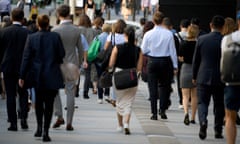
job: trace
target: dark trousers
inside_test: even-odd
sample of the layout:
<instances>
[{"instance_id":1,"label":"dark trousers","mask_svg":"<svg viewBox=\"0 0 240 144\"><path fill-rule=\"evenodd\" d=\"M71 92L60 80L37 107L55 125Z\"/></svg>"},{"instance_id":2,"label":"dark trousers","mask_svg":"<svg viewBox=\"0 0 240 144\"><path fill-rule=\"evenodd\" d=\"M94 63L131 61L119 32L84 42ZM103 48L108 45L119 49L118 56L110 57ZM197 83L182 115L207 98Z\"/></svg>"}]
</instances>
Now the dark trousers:
<instances>
[{"instance_id":1,"label":"dark trousers","mask_svg":"<svg viewBox=\"0 0 240 144\"><path fill-rule=\"evenodd\" d=\"M98 97L99 99L103 99L103 92L105 96L109 96L110 92L110 88L102 88L98 86L100 85L97 86L98 90ZM101 68L101 67L96 64L95 65L96 69L98 78L98 80L103 72Z\"/></svg>"},{"instance_id":2,"label":"dark trousers","mask_svg":"<svg viewBox=\"0 0 240 144\"><path fill-rule=\"evenodd\" d=\"M96 10L95 8L95 17L102 17L102 13L103 14L100 8L100 10Z\"/></svg>"},{"instance_id":3,"label":"dark trousers","mask_svg":"<svg viewBox=\"0 0 240 144\"><path fill-rule=\"evenodd\" d=\"M177 91L179 98L179 104L182 105L182 91L180 87L180 74L182 63L178 61L178 66L177 79Z\"/></svg>"},{"instance_id":4,"label":"dark trousers","mask_svg":"<svg viewBox=\"0 0 240 144\"><path fill-rule=\"evenodd\" d=\"M28 93L26 89L24 88L19 87L18 82L18 78L19 78L17 74L11 73L7 72L9 73L4 73L4 81L6 92L7 109L8 119L11 124L17 124L17 120L16 103L16 99L17 93L19 96L19 106L20 118L23 119L27 119L28 115Z\"/></svg>"},{"instance_id":5,"label":"dark trousers","mask_svg":"<svg viewBox=\"0 0 240 144\"><path fill-rule=\"evenodd\" d=\"M144 14L144 18L147 19L149 14L149 7L144 7L143 14Z\"/></svg>"},{"instance_id":6,"label":"dark trousers","mask_svg":"<svg viewBox=\"0 0 240 144\"><path fill-rule=\"evenodd\" d=\"M121 5L120 1L119 3L115 2L115 14L118 15L120 11Z\"/></svg>"},{"instance_id":7,"label":"dark trousers","mask_svg":"<svg viewBox=\"0 0 240 144\"><path fill-rule=\"evenodd\" d=\"M214 127L215 131L222 132L223 120L225 115L224 106L224 87L223 85L215 86L204 85L198 84L197 87L198 105L198 113L200 125L204 124L203 123L207 124L208 108L211 99L211 95L213 98L213 102L214 104L213 109L215 118L214 121Z\"/></svg>"},{"instance_id":8,"label":"dark trousers","mask_svg":"<svg viewBox=\"0 0 240 144\"><path fill-rule=\"evenodd\" d=\"M91 67L92 63L88 62L88 67L84 69L85 80L84 81L84 87L83 91L84 95L88 95L88 93L91 83Z\"/></svg>"},{"instance_id":9,"label":"dark trousers","mask_svg":"<svg viewBox=\"0 0 240 144\"><path fill-rule=\"evenodd\" d=\"M148 66L147 64L148 70L148 84L151 102L151 111L153 115L157 115L157 102L159 94L160 94L160 110L162 111L164 111L168 108L168 104L170 93L169 87L171 83L173 75L173 68L172 63L170 57L151 58L151 56L148 61ZM160 90L158 92L158 86Z\"/></svg>"},{"instance_id":10,"label":"dark trousers","mask_svg":"<svg viewBox=\"0 0 240 144\"><path fill-rule=\"evenodd\" d=\"M3 21L3 17L6 16L10 16L10 13L8 12L1 12L1 23Z\"/></svg>"},{"instance_id":11,"label":"dark trousers","mask_svg":"<svg viewBox=\"0 0 240 144\"><path fill-rule=\"evenodd\" d=\"M53 112L53 109L54 99L57 94L58 90L40 89L36 89L36 102L35 106L36 110L36 115L37 123L38 127L42 127L43 123L43 115L44 117L44 130L47 132L50 126L51 121Z\"/></svg>"}]
</instances>

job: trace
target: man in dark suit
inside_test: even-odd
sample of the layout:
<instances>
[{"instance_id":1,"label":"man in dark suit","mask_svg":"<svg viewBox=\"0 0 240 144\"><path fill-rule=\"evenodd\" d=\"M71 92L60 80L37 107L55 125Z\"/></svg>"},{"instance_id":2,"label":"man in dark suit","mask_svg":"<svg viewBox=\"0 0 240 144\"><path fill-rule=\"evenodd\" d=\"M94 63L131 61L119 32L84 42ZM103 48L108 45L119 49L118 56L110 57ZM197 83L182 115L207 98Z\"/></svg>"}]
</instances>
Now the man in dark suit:
<instances>
[{"instance_id":1,"label":"man in dark suit","mask_svg":"<svg viewBox=\"0 0 240 144\"><path fill-rule=\"evenodd\" d=\"M28 111L28 95L27 90L18 86L19 71L26 39L29 32L27 29L23 28L21 23L24 17L24 13L21 9L17 8L13 10L11 14L13 23L12 25L3 29L1 29L0 34L0 53L1 71L3 72L7 98L6 100L7 104L7 109L8 119L10 123L10 127L7 129L10 131L17 131L17 122L16 103L16 99L17 93L19 96L20 109L21 127L23 129L28 129L27 121Z\"/></svg>"},{"instance_id":2,"label":"man in dark suit","mask_svg":"<svg viewBox=\"0 0 240 144\"><path fill-rule=\"evenodd\" d=\"M210 102L211 96L213 96L214 106L214 112L215 118L214 122L215 138L223 138L222 133L222 129L224 114L224 105L223 92L224 86L220 78L220 69L221 47L221 42L222 38L221 31L223 27L224 23L224 18L221 16L214 16L210 23L211 31L210 33L199 37L197 42L193 60L193 82L197 84L198 108L198 112L200 125L200 129L199 136L202 140L206 138L207 134L207 123L208 107Z\"/></svg>"}]
</instances>

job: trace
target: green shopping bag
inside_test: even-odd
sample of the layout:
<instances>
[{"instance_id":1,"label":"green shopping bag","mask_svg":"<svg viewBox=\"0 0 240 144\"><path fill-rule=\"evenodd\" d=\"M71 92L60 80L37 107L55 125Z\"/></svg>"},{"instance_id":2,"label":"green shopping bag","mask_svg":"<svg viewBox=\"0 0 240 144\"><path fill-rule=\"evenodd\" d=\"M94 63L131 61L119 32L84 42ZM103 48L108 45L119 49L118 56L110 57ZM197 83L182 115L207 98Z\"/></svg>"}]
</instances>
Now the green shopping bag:
<instances>
[{"instance_id":1,"label":"green shopping bag","mask_svg":"<svg viewBox=\"0 0 240 144\"><path fill-rule=\"evenodd\" d=\"M88 50L88 57L87 58L89 62L90 60L90 62L96 59L97 55L98 55L101 44L101 43L98 38L98 36L96 36L96 38L92 41Z\"/></svg>"}]
</instances>

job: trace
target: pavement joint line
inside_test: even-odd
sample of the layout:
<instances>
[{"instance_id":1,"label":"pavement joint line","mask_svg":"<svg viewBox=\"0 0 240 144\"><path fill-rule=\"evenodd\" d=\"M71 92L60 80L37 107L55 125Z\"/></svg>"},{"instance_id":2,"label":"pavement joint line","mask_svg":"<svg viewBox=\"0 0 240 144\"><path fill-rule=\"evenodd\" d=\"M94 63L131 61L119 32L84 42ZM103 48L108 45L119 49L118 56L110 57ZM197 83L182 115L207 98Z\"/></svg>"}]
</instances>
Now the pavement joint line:
<instances>
[{"instance_id":1,"label":"pavement joint line","mask_svg":"<svg viewBox=\"0 0 240 144\"><path fill-rule=\"evenodd\" d=\"M163 138L167 138L176 139L178 138L174 136L160 135L147 135L147 137L152 138L157 138L155 137Z\"/></svg>"},{"instance_id":2,"label":"pavement joint line","mask_svg":"<svg viewBox=\"0 0 240 144\"><path fill-rule=\"evenodd\" d=\"M143 123L140 125L145 126L156 126L156 124L157 124L158 127L166 127L166 125L165 124L154 123Z\"/></svg>"}]
</instances>

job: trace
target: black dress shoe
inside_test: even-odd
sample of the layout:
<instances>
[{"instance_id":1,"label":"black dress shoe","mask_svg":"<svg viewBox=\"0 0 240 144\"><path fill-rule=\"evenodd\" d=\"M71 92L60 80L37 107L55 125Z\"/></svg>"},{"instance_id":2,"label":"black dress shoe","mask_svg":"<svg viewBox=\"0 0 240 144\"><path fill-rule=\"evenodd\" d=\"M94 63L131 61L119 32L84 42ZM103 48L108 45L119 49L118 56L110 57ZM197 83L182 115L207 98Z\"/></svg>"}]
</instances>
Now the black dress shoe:
<instances>
[{"instance_id":1,"label":"black dress shoe","mask_svg":"<svg viewBox=\"0 0 240 144\"><path fill-rule=\"evenodd\" d=\"M57 128L64 124L65 124L65 122L63 118L58 118L55 123L54 122L53 128Z\"/></svg>"},{"instance_id":2,"label":"black dress shoe","mask_svg":"<svg viewBox=\"0 0 240 144\"><path fill-rule=\"evenodd\" d=\"M66 129L68 131L73 131L74 129L72 125L71 124L67 124Z\"/></svg>"},{"instance_id":3,"label":"black dress shoe","mask_svg":"<svg viewBox=\"0 0 240 144\"><path fill-rule=\"evenodd\" d=\"M150 119L153 120L158 120L158 119L157 115L152 115Z\"/></svg>"},{"instance_id":4,"label":"black dress shoe","mask_svg":"<svg viewBox=\"0 0 240 144\"><path fill-rule=\"evenodd\" d=\"M44 132L43 134L43 138L42 141L45 142L50 142L51 140L51 139L48 134L48 132Z\"/></svg>"},{"instance_id":5,"label":"black dress shoe","mask_svg":"<svg viewBox=\"0 0 240 144\"><path fill-rule=\"evenodd\" d=\"M84 94L83 98L85 99L89 99L89 96L86 94Z\"/></svg>"},{"instance_id":6,"label":"black dress shoe","mask_svg":"<svg viewBox=\"0 0 240 144\"><path fill-rule=\"evenodd\" d=\"M160 111L159 114L161 117L161 119L167 119L167 115L166 115L165 111Z\"/></svg>"},{"instance_id":7,"label":"black dress shoe","mask_svg":"<svg viewBox=\"0 0 240 144\"><path fill-rule=\"evenodd\" d=\"M21 122L21 128L24 129L28 129L28 125L26 119L22 119Z\"/></svg>"},{"instance_id":8,"label":"black dress shoe","mask_svg":"<svg viewBox=\"0 0 240 144\"><path fill-rule=\"evenodd\" d=\"M17 124L11 124L9 128L8 127L8 131L17 131L18 129L17 128Z\"/></svg>"},{"instance_id":9,"label":"black dress shoe","mask_svg":"<svg viewBox=\"0 0 240 144\"><path fill-rule=\"evenodd\" d=\"M36 137L42 137L42 127L38 127L37 130L34 135Z\"/></svg>"},{"instance_id":10,"label":"black dress shoe","mask_svg":"<svg viewBox=\"0 0 240 144\"><path fill-rule=\"evenodd\" d=\"M206 138L207 134L207 126L208 125L204 124L200 126L199 137L202 141L203 140Z\"/></svg>"},{"instance_id":11,"label":"black dress shoe","mask_svg":"<svg viewBox=\"0 0 240 144\"><path fill-rule=\"evenodd\" d=\"M223 139L223 137L222 132L215 131L215 138L218 139Z\"/></svg>"}]
</instances>

